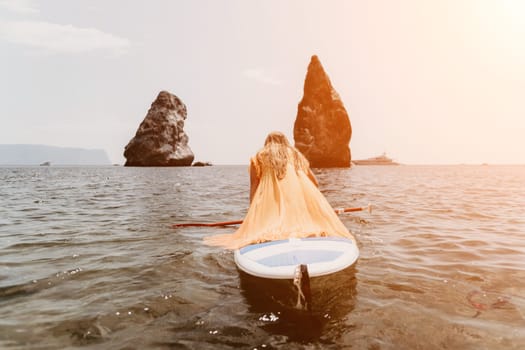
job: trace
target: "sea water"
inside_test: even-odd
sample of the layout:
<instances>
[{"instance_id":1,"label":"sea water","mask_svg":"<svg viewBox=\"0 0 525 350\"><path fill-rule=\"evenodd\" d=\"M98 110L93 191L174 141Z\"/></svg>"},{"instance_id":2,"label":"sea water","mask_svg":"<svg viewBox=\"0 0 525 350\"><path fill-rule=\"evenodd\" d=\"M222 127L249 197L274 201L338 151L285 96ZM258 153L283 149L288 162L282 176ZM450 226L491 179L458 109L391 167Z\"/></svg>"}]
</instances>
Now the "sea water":
<instances>
[{"instance_id":1,"label":"sea water","mask_svg":"<svg viewBox=\"0 0 525 350\"><path fill-rule=\"evenodd\" d=\"M201 240L208 235L231 232L236 228L171 227L172 223L242 220L248 206L249 184L247 166L225 166L174 168L83 167L0 167L0 349L229 349L326 349L525 349L525 166L359 166L348 169L315 170L321 189L333 207L362 207L371 203L374 211L340 214L341 220L356 237L361 257L353 267L314 288L314 312L310 313L286 307L275 298L263 298L272 286L259 282L251 289L234 265L232 252L204 245Z\"/></svg>"}]
</instances>

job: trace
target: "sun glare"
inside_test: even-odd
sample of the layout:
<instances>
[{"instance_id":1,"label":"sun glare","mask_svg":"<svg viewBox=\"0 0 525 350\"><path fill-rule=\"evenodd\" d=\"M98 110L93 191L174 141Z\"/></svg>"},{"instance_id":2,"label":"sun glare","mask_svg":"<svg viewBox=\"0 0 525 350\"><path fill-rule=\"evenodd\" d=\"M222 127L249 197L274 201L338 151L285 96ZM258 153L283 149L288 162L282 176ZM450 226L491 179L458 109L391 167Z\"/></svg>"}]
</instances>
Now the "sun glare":
<instances>
[{"instance_id":1,"label":"sun glare","mask_svg":"<svg viewBox=\"0 0 525 350\"><path fill-rule=\"evenodd\" d=\"M516 23L513 24L520 24L523 29L524 23L523 24L525 12L525 2L521 0L500 0L495 3L500 4L505 15L509 17L509 19Z\"/></svg>"},{"instance_id":2,"label":"sun glare","mask_svg":"<svg viewBox=\"0 0 525 350\"><path fill-rule=\"evenodd\" d=\"M476 1L475 6L481 8L483 17L487 20L487 24L493 26L493 29L496 29L499 34L507 34L513 39L523 41L523 36L525 33L525 1L521 0L490 0L486 1Z\"/></svg>"},{"instance_id":3,"label":"sun glare","mask_svg":"<svg viewBox=\"0 0 525 350\"><path fill-rule=\"evenodd\" d=\"M470 38L475 45L482 50L482 55L487 59L491 60L495 63L503 66L507 65L506 69L514 69L522 71L522 61L525 56L525 1L521 0L486 0L484 1L471 1L471 9L474 16L470 34Z\"/></svg>"}]
</instances>

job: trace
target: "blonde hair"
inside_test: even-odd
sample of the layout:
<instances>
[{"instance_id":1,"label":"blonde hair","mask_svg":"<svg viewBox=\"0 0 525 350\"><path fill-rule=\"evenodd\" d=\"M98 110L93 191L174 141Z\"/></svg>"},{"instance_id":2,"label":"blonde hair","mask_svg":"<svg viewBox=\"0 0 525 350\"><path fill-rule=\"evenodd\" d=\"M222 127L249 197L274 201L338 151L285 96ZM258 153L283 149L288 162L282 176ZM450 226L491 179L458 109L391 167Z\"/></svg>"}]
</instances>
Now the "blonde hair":
<instances>
[{"instance_id":1,"label":"blonde hair","mask_svg":"<svg viewBox=\"0 0 525 350\"><path fill-rule=\"evenodd\" d=\"M292 157L291 161L296 171L302 170L306 171L309 167L308 161L295 147L291 146L286 137L282 132L275 131L268 134L265 141L264 147L257 153L256 157L257 163L265 167L270 167L275 173L278 179L282 179L286 174L286 166L289 161L289 157Z\"/></svg>"}]
</instances>

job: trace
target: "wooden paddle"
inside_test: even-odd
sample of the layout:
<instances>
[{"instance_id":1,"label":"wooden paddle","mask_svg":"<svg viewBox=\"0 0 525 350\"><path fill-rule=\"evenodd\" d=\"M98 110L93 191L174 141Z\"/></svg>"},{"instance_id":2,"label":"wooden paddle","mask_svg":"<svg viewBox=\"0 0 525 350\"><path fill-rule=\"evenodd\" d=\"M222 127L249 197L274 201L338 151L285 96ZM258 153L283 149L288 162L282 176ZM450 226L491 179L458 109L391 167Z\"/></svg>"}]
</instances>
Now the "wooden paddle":
<instances>
[{"instance_id":1,"label":"wooden paddle","mask_svg":"<svg viewBox=\"0 0 525 350\"><path fill-rule=\"evenodd\" d=\"M188 227L192 226L197 227L208 227L225 226L242 224L243 220L238 220L234 221L230 221L210 223L186 223L172 224L172 228L184 227ZM367 204L369 205L365 207L343 208L338 208L334 210L337 214L341 214L347 212L353 212L366 210L370 213L372 212L372 208L371 204Z\"/></svg>"}]
</instances>

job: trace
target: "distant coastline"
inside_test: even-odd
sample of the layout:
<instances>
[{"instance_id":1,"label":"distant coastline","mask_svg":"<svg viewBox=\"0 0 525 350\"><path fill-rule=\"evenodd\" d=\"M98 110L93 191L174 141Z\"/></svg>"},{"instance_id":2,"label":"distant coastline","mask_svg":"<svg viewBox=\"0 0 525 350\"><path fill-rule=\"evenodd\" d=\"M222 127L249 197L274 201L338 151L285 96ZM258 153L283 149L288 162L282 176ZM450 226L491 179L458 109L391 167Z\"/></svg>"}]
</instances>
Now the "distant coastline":
<instances>
[{"instance_id":1,"label":"distant coastline","mask_svg":"<svg viewBox=\"0 0 525 350\"><path fill-rule=\"evenodd\" d=\"M0 144L0 165L92 165L111 165L111 162L105 150L101 149L88 149L68 147L63 147L35 144Z\"/></svg>"}]
</instances>

